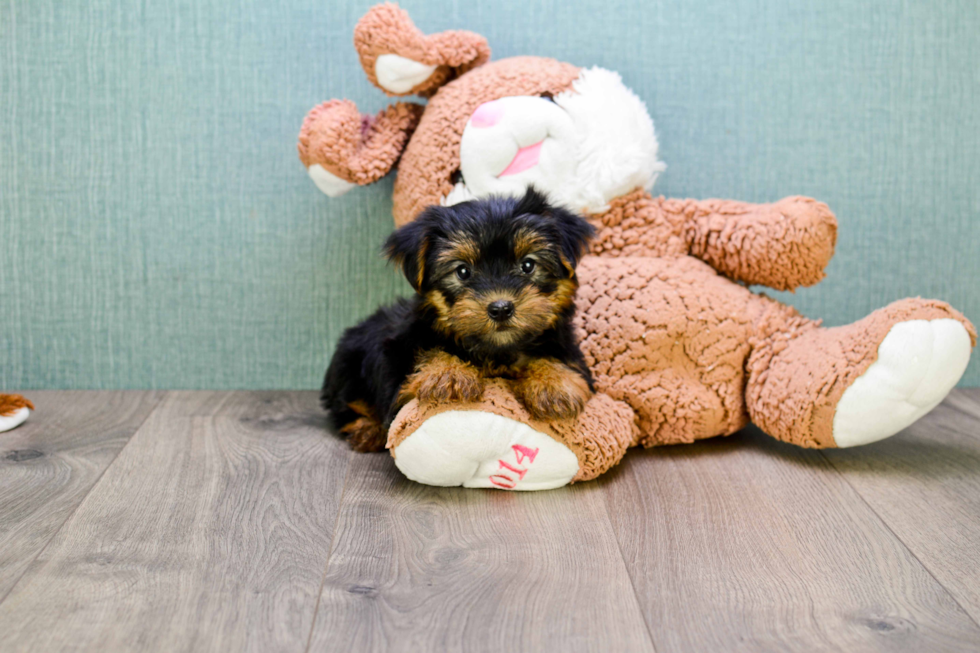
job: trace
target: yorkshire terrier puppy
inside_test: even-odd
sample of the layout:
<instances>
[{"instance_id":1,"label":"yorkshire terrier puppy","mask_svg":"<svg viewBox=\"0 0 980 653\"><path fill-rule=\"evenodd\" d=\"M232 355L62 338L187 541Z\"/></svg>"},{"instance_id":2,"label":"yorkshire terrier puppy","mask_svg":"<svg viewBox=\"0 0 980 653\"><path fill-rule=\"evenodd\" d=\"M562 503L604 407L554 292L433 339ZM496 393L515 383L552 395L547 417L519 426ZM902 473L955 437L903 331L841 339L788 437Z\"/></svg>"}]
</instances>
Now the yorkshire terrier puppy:
<instances>
[{"instance_id":1,"label":"yorkshire terrier puppy","mask_svg":"<svg viewBox=\"0 0 980 653\"><path fill-rule=\"evenodd\" d=\"M342 335L326 375L320 399L335 425L357 451L379 451L385 448L388 428L399 409L413 397L422 402L469 402L481 399L486 377L503 377L532 415L544 419L576 417L594 391L593 381L573 333L574 296L578 285L574 270L594 231L584 219L553 205L531 188L522 199L492 198L427 209L414 221L393 232L384 246L388 258L400 266L417 294L380 310Z\"/></svg>"}]
</instances>

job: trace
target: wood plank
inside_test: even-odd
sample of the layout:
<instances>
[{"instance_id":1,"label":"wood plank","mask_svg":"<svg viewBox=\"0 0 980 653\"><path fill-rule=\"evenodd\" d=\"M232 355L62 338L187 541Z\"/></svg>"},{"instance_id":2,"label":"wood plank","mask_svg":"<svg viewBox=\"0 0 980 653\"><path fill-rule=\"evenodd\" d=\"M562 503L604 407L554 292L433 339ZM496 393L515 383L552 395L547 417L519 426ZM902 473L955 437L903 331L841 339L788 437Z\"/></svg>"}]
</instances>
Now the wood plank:
<instances>
[{"instance_id":1,"label":"wood plank","mask_svg":"<svg viewBox=\"0 0 980 653\"><path fill-rule=\"evenodd\" d=\"M885 522L894 533L976 621L980 623L980 389L957 389L933 412L901 433L883 442L850 450L829 450L822 453Z\"/></svg>"},{"instance_id":2,"label":"wood plank","mask_svg":"<svg viewBox=\"0 0 980 653\"><path fill-rule=\"evenodd\" d=\"M0 607L0 630L6 637L5 651L104 650L141 650L302 651L306 644L327 559L349 457L346 444L324 433L324 416L313 393L209 392L172 392L140 430Z\"/></svg>"},{"instance_id":3,"label":"wood plank","mask_svg":"<svg viewBox=\"0 0 980 653\"><path fill-rule=\"evenodd\" d=\"M610 516L656 647L669 651L874 650L944 651L980 648L980 628L889 530L820 453L777 442L753 428L737 435L694 444L630 453L622 465L602 480Z\"/></svg>"},{"instance_id":4,"label":"wood plank","mask_svg":"<svg viewBox=\"0 0 980 653\"><path fill-rule=\"evenodd\" d=\"M7 596L29 565L80 503L160 400L164 393L132 391L103 392L83 391L30 391L29 396L37 408L28 422L13 430L0 434L0 601Z\"/></svg>"},{"instance_id":5,"label":"wood plank","mask_svg":"<svg viewBox=\"0 0 980 653\"><path fill-rule=\"evenodd\" d=\"M427 487L403 479L388 455L355 455L309 651L318 651L651 651L652 647L606 514L600 489L593 483L539 493L507 493L501 491Z\"/></svg>"}]
</instances>

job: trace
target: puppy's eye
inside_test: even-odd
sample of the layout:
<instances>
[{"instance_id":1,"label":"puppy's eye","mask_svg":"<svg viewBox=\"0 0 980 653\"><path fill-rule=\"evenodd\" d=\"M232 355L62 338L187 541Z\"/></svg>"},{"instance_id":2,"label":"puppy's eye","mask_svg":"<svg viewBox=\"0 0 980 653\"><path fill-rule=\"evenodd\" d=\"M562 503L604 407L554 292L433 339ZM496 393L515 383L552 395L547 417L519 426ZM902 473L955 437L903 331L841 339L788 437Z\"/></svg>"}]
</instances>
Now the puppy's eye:
<instances>
[{"instance_id":1,"label":"puppy's eye","mask_svg":"<svg viewBox=\"0 0 980 653\"><path fill-rule=\"evenodd\" d=\"M455 269L456 276L461 280L464 281L470 278L471 274L471 270L465 265L461 265Z\"/></svg>"},{"instance_id":2,"label":"puppy's eye","mask_svg":"<svg viewBox=\"0 0 980 653\"><path fill-rule=\"evenodd\" d=\"M536 266L535 261L530 259L525 259L521 264L521 269L524 274L531 274L534 270Z\"/></svg>"}]
</instances>

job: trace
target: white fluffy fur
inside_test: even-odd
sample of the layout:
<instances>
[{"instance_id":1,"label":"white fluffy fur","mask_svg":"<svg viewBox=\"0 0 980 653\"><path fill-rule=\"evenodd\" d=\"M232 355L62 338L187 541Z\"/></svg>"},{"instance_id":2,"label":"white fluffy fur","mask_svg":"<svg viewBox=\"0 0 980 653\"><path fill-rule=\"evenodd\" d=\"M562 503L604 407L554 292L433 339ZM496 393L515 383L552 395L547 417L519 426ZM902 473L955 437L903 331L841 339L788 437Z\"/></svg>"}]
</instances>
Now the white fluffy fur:
<instances>
[{"instance_id":1,"label":"white fluffy fur","mask_svg":"<svg viewBox=\"0 0 980 653\"><path fill-rule=\"evenodd\" d=\"M473 194L461 180L453 188L449 194L440 198L440 204L443 206L451 206L463 202L471 200L476 198Z\"/></svg>"},{"instance_id":2,"label":"white fluffy fur","mask_svg":"<svg viewBox=\"0 0 980 653\"><path fill-rule=\"evenodd\" d=\"M533 183L553 200L579 212L597 213L608 209L608 201L638 187L650 189L666 165L658 159L658 144L653 123L643 102L625 86L617 73L596 67L582 71L570 90L555 97L555 102L571 119L572 129L554 123L547 131L556 146L568 153L574 165L565 160L551 164L543 156L539 167L521 174L522 184L514 184L514 178L500 179L490 176L458 183L448 195L441 198L441 205L451 205L490 193L514 194L527 183ZM500 142L510 142L505 134L495 134L492 139L477 138L471 140L464 134L467 147L462 149L461 157L479 157L495 165ZM525 123L513 124L515 116L509 115L504 123L521 132L538 129L537 123L550 112L528 112ZM467 159L462 167L483 171L483 161ZM473 147L474 141L483 142L485 146ZM472 187L484 189L479 193L473 192ZM533 98L541 102L549 102L543 98Z\"/></svg>"},{"instance_id":3,"label":"white fluffy fur","mask_svg":"<svg viewBox=\"0 0 980 653\"><path fill-rule=\"evenodd\" d=\"M568 112L575 125L577 160L575 177L567 182L556 199L577 209L595 213L608 209L608 201L638 187L650 189L666 166L658 158L659 147L652 120L643 102L623 83L619 73L596 67L582 71L572 89L555 97L555 102Z\"/></svg>"}]
</instances>

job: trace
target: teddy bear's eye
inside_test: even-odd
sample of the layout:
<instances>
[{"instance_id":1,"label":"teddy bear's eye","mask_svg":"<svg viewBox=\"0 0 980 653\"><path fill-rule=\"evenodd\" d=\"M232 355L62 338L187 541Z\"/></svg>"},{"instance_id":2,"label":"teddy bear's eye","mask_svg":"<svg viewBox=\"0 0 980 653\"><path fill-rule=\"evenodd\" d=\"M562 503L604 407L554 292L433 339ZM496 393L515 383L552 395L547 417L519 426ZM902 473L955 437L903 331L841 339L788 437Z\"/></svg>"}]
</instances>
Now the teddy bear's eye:
<instances>
[{"instance_id":1,"label":"teddy bear's eye","mask_svg":"<svg viewBox=\"0 0 980 653\"><path fill-rule=\"evenodd\" d=\"M456 275L460 280L464 281L470 278L471 274L471 271L468 266L464 265L459 265L455 271Z\"/></svg>"},{"instance_id":2,"label":"teddy bear's eye","mask_svg":"<svg viewBox=\"0 0 980 653\"><path fill-rule=\"evenodd\" d=\"M534 271L536 264L532 259L525 259L521 264L521 269L524 274L530 274Z\"/></svg>"}]
</instances>

